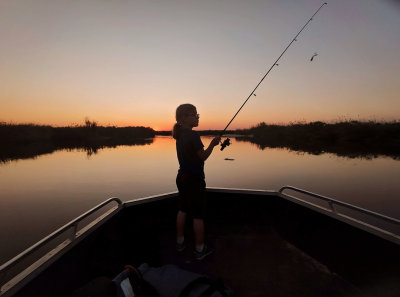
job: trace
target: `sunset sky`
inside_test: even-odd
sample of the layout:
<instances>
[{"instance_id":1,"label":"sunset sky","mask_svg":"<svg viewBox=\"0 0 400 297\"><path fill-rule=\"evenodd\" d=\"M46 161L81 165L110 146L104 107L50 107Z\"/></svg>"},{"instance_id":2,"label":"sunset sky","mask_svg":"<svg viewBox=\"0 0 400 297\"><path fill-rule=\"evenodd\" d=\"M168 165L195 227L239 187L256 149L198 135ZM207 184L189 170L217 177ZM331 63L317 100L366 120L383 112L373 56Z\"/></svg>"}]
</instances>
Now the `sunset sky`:
<instances>
[{"instance_id":1,"label":"sunset sky","mask_svg":"<svg viewBox=\"0 0 400 297\"><path fill-rule=\"evenodd\" d=\"M133 125L149 126L157 130L169 130L175 121L173 112L180 103L189 103L196 105L200 114L200 129L223 129L268 69L300 29L323 2L318 0L181 0L80 0L0 0L0 122L48 124L58 126L81 124L86 117L101 124L122 126ZM336 121L346 119L388 121L400 120L400 3L394 0L330 0L303 32L266 79L229 128L247 128L263 121L270 123L286 123L300 121ZM316 51L319 55L310 63L310 58Z\"/></svg>"}]
</instances>

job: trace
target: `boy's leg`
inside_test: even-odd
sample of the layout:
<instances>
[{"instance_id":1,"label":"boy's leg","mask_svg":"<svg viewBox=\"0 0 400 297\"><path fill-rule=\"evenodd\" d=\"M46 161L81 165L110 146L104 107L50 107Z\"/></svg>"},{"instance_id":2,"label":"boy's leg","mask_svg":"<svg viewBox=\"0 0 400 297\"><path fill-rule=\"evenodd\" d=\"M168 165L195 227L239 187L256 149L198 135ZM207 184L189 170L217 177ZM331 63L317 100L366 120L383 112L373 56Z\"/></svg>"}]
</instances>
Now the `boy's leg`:
<instances>
[{"instance_id":1,"label":"boy's leg","mask_svg":"<svg viewBox=\"0 0 400 297\"><path fill-rule=\"evenodd\" d=\"M186 213L182 211L178 211L176 224L177 234L177 241L179 241L184 238L184 233L186 217ZM179 243L181 243L180 241Z\"/></svg>"},{"instance_id":2,"label":"boy's leg","mask_svg":"<svg viewBox=\"0 0 400 297\"><path fill-rule=\"evenodd\" d=\"M204 243L204 220L202 219L193 219L194 230L195 236L195 241L196 245L194 255L197 260L201 260L213 252L213 249L208 246Z\"/></svg>"},{"instance_id":3,"label":"boy's leg","mask_svg":"<svg viewBox=\"0 0 400 297\"><path fill-rule=\"evenodd\" d=\"M194 230L195 240L196 247L202 247L204 244L204 228L205 230L204 224L204 220L202 219L198 219L194 218L193 221L193 226Z\"/></svg>"}]
</instances>

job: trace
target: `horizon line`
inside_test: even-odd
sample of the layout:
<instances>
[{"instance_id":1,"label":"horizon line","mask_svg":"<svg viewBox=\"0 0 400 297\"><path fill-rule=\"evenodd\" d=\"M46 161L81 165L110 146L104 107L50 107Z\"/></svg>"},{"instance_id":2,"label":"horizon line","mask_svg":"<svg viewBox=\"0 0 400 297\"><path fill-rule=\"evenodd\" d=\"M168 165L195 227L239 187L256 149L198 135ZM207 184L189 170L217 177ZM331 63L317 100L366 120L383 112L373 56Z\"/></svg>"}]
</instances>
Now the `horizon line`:
<instances>
[{"instance_id":1,"label":"horizon line","mask_svg":"<svg viewBox=\"0 0 400 297\"><path fill-rule=\"evenodd\" d=\"M354 122L367 123L372 122L378 124L399 123L400 119L396 120L382 120L378 121L377 119L350 119L343 118L345 119L341 119L325 121L316 120L312 121L301 120L286 122L273 122L269 123L262 121L256 124L253 124L245 128L240 128L230 129L226 131L245 130L250 129L262 124L267 125L288 126L298 124L307 124L314 123L318 122L328 124L332 124ZM28 126L40 126L56 128L64 128L85 127L85 122L80 124L73 123L69 125L60 125L42 124L30 122L20 122L18 123L2 121L0 119L0 125L19 126L25 125ZM140 127L149 128L157 132L165 132L172 131L172 127L168 129L155 130L153 127L149 126L139 125L121 126L109 124L104 125L100 125L98 122L89 120L89 123L95 123L95 127L108 127L119 128ZM195 130L198 131L221 131L224 129L213 129L209 128L207 129Z\"/></svg>"}]
</instances>

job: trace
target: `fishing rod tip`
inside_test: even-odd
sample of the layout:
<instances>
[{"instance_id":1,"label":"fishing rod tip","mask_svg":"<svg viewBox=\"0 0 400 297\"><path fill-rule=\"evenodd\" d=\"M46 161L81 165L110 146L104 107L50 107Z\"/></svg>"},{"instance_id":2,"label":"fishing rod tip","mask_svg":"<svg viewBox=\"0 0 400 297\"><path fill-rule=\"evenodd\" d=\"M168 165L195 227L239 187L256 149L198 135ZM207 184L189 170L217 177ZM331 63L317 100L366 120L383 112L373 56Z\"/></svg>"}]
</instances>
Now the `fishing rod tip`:
<instances>
[{"instance_id":1,"label":"fishing rod tip","mask_svg":"<svg viewBox=\"0 0 400 297\"><path fill-rule=\"evenodd\" d=\"M327 5L329 3L325 2L324 5Z\"/></svg>"}]
</instances>

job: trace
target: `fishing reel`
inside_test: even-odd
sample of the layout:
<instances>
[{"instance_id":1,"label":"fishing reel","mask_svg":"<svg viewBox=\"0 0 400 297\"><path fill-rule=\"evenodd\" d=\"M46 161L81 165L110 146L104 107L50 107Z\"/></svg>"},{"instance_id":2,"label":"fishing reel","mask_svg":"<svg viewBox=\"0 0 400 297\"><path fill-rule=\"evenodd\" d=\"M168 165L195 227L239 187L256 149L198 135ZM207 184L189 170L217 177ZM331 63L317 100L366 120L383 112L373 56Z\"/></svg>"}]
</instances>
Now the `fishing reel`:
<instances>
[{"instance_id":1,"label":"fishing reel","mask_svg":"<svg viewBox=\"0 0 400 297\"><path fill-rule=\"evenodd\" d=\"M229 138L226 138L221 144L221 149L219 150L223 151L225 147L229 146L231 143Z\"/></svg>"}]
</instances>

